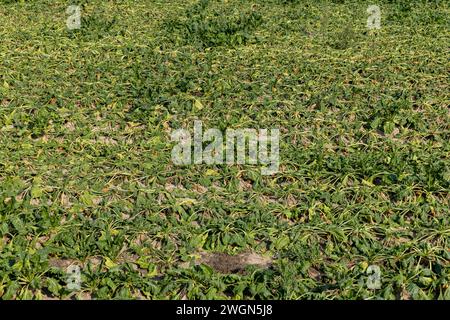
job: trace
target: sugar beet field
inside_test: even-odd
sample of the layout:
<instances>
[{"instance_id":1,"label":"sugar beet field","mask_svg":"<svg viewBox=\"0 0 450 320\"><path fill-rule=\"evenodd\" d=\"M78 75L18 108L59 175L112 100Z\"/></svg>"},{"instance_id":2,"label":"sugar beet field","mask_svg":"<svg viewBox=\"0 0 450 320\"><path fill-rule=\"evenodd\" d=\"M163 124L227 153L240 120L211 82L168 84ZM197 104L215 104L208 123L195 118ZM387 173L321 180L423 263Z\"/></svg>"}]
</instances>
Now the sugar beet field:
<instances>
[{"instance_id":1,"label":"sugar beet field","mask_svg":"<svg viewBox=\"0 0 450 320\"><path fill-rule=\"evenodd\" d=\"M448 1L428 0L315 0L120 0L114 1L0 0L0 299L226 299L273 300L298 299L450 299L450 89L450 6Z\"/></svg>"}]
</instances>

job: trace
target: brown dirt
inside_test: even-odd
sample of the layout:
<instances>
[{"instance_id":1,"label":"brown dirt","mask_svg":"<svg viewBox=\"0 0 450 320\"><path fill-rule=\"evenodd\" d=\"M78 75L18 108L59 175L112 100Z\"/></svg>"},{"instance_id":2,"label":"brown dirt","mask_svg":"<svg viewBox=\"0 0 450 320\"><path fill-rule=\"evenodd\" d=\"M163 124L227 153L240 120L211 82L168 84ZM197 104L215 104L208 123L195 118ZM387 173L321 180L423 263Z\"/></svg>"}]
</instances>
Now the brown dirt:
<instances>
[{"instance_id":1,"label":"brown dirt","mask_svg":"<svg viewBox=\"0 0 450 320\"><path fill-rule=\"evenodd\" d=\"M200 252L200 258L198 263L202 263L208 265L217 271L221 273L239 273L244 271L247 266L252 265L262 268L268 268L272 263L272 259L255 253L248 252L237 255L231 255L224 253L218 253Z\"/></svg>"}]
</instances>

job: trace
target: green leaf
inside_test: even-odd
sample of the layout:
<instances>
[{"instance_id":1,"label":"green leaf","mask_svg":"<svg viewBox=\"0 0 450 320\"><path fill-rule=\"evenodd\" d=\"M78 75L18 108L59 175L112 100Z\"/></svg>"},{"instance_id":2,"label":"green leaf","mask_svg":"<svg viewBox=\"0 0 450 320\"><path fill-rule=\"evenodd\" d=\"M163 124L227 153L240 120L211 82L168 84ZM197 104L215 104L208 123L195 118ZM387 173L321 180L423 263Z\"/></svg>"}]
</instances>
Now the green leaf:
<instances>
[{"instance_id":1,"label":"green leaf","mask_svg":"<svg viewBox=\"0 0 450 320\"><path fill-rule=\"evenodd\" d=\"M59 296L59 293L62 287L56 280L51 278L47 278L46 283L47 281L47 287L48 289L53 295L58 296Z\"/></svg>"},{"instance_id":2,"label":"green leaf","mask_svg":"<svg viewBox=\"0 0 450 320\"><path fill-rule=\"evenodd\" d=\"M32 198L38 198L42 196L43 194L43 190L40 185L34 185L31 189L31 194Z\"/></svg>"}]
</instances>

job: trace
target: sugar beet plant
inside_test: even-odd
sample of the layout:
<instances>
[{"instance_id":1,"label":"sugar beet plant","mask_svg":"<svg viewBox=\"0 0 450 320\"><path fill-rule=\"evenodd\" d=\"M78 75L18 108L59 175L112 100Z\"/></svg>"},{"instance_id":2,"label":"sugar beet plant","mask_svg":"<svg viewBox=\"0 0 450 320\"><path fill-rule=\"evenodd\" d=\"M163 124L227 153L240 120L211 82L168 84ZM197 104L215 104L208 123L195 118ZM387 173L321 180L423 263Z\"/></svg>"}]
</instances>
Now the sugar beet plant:
<instances>
[{"instance_id":1,"label":"sugar beet plant","mask_svg":"<svg viewBox=\"0 0 450 320\"><path fill-rule=\"evenodd\" d=\"M164 22L163 27L169 32L168 37L172 40L179 44L191 44L206 47L237 45L241 45L246 43L253 38L253 31L262 23L262 16L257 10L253 9L241 10L232 5L218 7L213 10L208 10L210 0L202 0L187 9L184 17L171 18Z\"/></svg>"},{"instance_id":2,"label":"sugar beet plant","mask_svg":"<svg viewBox=\"0 0 450 320\"><path fill-rule=\"evenodd\" d=\"M0 299L441 299L450 299L450 217L449 213L450 150L448 1L366 0L220 0L76 1L54 0L0 1ZM254 146L255 153L237 151L242 144L225 141L236 135ZM174 148L186 151L187 157L174 162ZM237 157L211 159L211 154L234 154L235 145ZM264 172L264 158L272 160L274 171ZM276 158L264 157L273 146Z\"/></svg>"}]
</instances>

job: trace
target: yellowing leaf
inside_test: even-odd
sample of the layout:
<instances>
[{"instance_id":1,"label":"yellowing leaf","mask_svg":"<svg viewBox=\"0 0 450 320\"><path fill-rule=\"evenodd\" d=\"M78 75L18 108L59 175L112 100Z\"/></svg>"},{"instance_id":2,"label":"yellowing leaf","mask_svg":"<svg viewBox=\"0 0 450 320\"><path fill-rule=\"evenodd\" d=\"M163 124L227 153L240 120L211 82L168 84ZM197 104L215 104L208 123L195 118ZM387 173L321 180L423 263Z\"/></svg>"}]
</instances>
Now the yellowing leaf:
<instances>
[{"instance_id":1,"label":"yellowing leaf","mask_svg":"<svg viewBox=\"0 0 450 320\"><path fill-rule=\"evenodd\" d=\"M109 269L113 268L117 266L117 264L113 262L110 258L106 257L105 260L105 264L108 269Z\"/></svg>"},{"instance_id":2,"label":"yellowing leaf","mask_svg":"<svg viewBox=\"0 0 450 320\"><path fill-rule=\"evenodd\" d=\"M94 196L91 194L87 192L84 192L80 197L80 201L84 204L88 206L92 206L94 203Z\"/></svg>"},{"instance_id":3,"label":"yellowing leaf","mask_svg":"<svg viewBox=\"0 0 450 320\"><path fill-rule=\"evenodd\" d=\"M177 204L179 205L182 206L180 205L185 205L190 206L197 203L198 202L194 199L188 198L184 198L179 200L181 201Z\"/></svg>"},{"instance_id":4,"label":"yellowing leaf","mask_svg":"<svg viewBox=\"0 0 450 320\"><path fill-rule=\"evenodd\" d=\"M149 264L148 269L147 267L148 273L145 275L148 277L154 277L154 276L158 275L158 271L155 265L153 264Z\"/></svg>"},{"instance_id":5,"label":"yellowing leaf","mask_svg":"<svg viewBox=\"0 0 450 320\"><path fill-rule=\"evenodd\" d=\"M372 187L374 187L374 184L369 181L362 179L362 184Z\"/></svg>"},{"instance_id":6,"label":"yellowing leaf","mask_svg":"<svg viewBox=\"0 0 450 320\"><path fill-rule=\"evenodd\" d=\"M31 194L32 198L37 198L41 197L43 193L43 189L38 185L36 185L31 188Z\"/></svg>"},{"instance_id":7,"label":"yellowing leaf","mask_svg":"<svg viewBox=\"0 0 450 320\"><path fill-rule=\"evenodd\" d=\"M363 270L365 272L369 265L368 264L366 261L362 261L364 262L360 262L359 266L360 264L360 266Z\"/></svg>"},{"instance_id":8,"label":"yellowing leaf","mask_svg":"<svg viewBox=\"0 0 450 320\"><path fill-rule=\"evenodd\" d=\"M202 110L203 108L203 104L197 99L195 99L194 104L194 109L198 110Z\"/></svg>"},{"instance_id":9,"label":"yellowing leaf","mask_svg":"<svg viewBox=\"0 0 450 320\"><path fill-rule=\"evenodd\" d=\"M219 174L216 170L210 169L208 169L205 173L206 176L218 176Z\"/></svg>"}]
</instances>

